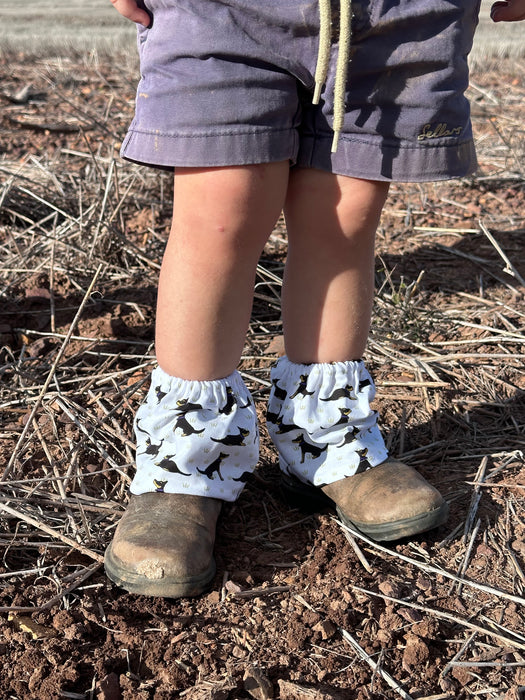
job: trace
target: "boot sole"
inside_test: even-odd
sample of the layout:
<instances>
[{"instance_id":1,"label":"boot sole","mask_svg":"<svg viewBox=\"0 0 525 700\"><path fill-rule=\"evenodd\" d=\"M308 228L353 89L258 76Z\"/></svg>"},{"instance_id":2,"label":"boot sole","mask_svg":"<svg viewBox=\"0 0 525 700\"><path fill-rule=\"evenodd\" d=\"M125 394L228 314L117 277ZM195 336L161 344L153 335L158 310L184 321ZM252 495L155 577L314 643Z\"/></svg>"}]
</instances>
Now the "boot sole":
<instances>
[{"instance_id":1,"label":"boot sole","mask_svg":"<svg viewBox=\"0 0 525 700\"><path fill-rule=\"evenodd\" d=\"M370 524L349 519L336 504L332 499L322 492L320 488L307 485L294 477L283 473L281 479L281 486L286 502L291 506L308 513L312 513L329 508L335 509L342 522L349 527L357 530L371 539L379 542L396 540L431 530L445 523L448 517L449 509L448 503L445 501L436 509L419 515L387 523Z\"/></svg>"},{"instance_id":2,"label":"boot sole","mask_svg":"<svg viewBox=\"0 0 525 700\"><path fill-rule=\"evenodd\" d=\"M170 598L193 597L200 595L208 589L216 573L216 566L213 557L207 570L200 575L184 580L178 580L171 577L164 577L160 579L149 579L142 575L128 569L121 564L117 558L113 556L111 543L106 550L104 558L104 563L106 574L111 581L131 593L150 596Z\"/></svg>"}]
</instances>

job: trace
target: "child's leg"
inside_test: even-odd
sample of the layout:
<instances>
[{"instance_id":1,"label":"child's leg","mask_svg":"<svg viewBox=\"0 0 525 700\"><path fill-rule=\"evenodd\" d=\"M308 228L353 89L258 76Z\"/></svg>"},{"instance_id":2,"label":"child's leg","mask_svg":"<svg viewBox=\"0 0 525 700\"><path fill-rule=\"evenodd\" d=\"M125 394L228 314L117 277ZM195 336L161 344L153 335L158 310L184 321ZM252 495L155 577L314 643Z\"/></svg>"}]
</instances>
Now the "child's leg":
<instances>
[{"instance_id":1,"label":"child's leg","mask_svg":"<svg viewBox=\"0 0 525 700\"><path fill-rule=\"evenodd\" d=\"M135 422L137 442L137 471L131 487L133 497L106 552L106 570L110 578L135 593L173 597L201 593L214 576L213 548L216 523L222 500L236 500L248 473L256 466L258 454L258 434L254 404L236 368L241 353L250 314L257 260L282 208L290 169L287 162L219 169L180 169L175 176L174 221L162 266L159 289L156 343L159 367L154 370L147 398L138 411Z\"/></svg>"},{"instance_id":2,"label":"child's leg","mask_svg":"<svg viewBox=\"0 0 525 700\"><path fill-rule=\"evenodd\" d=\"M288 180L288 162L210 169L179 169L175 175L173 225L162 264L157 305L156 350L159 367L154 370L147 399L138 410L135 421L137 443L136 474L131 486L132 494L143 494L161 487L165 493L182 493L234 501L242 489L244 473L254 469L258 458L258 441L256 415L249 393L236 369L241 353L251 310L256 266L262 249L282 208Z\"/></svg>"},{"instance_id":3,"label":"child's leg","mask_svg":"<svg viewBox=\"0 0 525 700\"><path fill-rule=\"evenodd\" d=\"M269 404L268 429L278 448L285 481L292 488L306 493L300 482L317 486L337 504L340 516L378 540L394 539L436 526L446 519L447 507L439 493L411 468L397 462L385 462L387 453L377 425L377 414L369 407L375 393L373 382L361 359L369 332L374 286L374 243L375 231L388 190L387 183L352 179L311 169L292 172L285 209L289 241L289 249L283 293L283 317L287 357L281 359L272 373L273 386Z\"/></svg>"},{"instance_id":4,"label":"child's leg","mask_svg":"<svg viewBox=\"0 0 525 700\"><path fill-rule=\"evenodd\" d=\"M389 183L359 180L311 169L297 169L291 174L285 209L289 245L283 292L283 319L287 357L294 363L328 362L354 360L362 358L369 332L374 290L374 252L375 232L388 191Z\"/></svg>"},{"instance_id":5,"label":"child's leg","mask_svg":"<svg viewBox=\"0 0 525 700\"><path fill-rule=\"evenodd\" d=\"M226 377L234 371L240 358L251 311L256 266L263 247L282 209L288 180L289 161L275 163L236 167L203 169L186 168L177 170L174 192L174 219L160 274L156 329L156 354L160 366L170 375L192 380L208 380Z\"/></svg>"}]
</instances>

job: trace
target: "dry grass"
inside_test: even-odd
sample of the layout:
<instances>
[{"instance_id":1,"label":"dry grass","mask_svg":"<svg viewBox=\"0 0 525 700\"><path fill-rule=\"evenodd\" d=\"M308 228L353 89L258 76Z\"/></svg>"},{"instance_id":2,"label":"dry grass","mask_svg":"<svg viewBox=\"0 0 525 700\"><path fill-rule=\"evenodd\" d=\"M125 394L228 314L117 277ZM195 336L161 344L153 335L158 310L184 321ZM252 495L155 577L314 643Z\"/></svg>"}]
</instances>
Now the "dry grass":
<instances>
[{"instance_id":1,"label":"dry grass","mask_svg":"<svg viewBox=\"0 0 525 700\"><path fill-rule=\"evenodd\" d=\"M508 58L519 59L525 57L525 43L523 39L523 26L522 22L494 24L490 18L490 10L493 0L482 0L479 23L475 37L473 49L470 58L471 65L480 71L487 70L487 63L492 63L500 59Z\"/></svg>"},{"instance_id":2,"label":"dry grass","mask_svg":"<svg viewBox=\"0 0 525 700\"><path fill-rule=\"evenodd\" d=\"M114 9L109 0L81 0L67 2L52 0L24 0L16 3L0 0L0 19L3 28L0 43L0 53L22 52L40 58L54 55L67 56L80 56L91 51L96 51L101 55L114 55L119 51L134 52L135 31L134 26L122 18Z\"/></svg>"}]
</instances>

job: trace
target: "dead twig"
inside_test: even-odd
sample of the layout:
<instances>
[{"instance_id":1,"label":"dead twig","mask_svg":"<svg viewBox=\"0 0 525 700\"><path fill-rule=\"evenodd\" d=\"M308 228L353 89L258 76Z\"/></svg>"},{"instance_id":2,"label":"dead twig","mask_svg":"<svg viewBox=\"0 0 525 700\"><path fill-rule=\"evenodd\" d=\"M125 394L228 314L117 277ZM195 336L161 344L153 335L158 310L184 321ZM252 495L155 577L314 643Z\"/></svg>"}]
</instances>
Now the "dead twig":
<instances>
[{"instance_id":1,"label":"dead twig","mask_svg":"<svg viewBox=\"0 0 525 700\"><path fill-rule=\"evenodd\" d=\"M288 592L292 587L286 585L284 586L272 586L264 588L259 588L241 591L238 591L228 594L227 598L250 598L259 597L267 595L272 595L278 593Z\"/></svg>"},{"instance_id":2,"label":"dead twig","mask_svg":"<svg viewBox=\"0 0 525 700\"><path fill-rule=\"evenodd\" d=\"M358 545L355 539L350 532L345 530L344 535L354 551L360 562L368 573L372 573L373 570L361 549Z\"/></svg>"},{"instance_id":3,"label":"dead twig","mask_svg":"<svg viewBox=\"0 0 525 700\"><path fill-rule=\"evenodd\" d=\"M463 542L466 543L473 526L474 521L476 517L477 511L482 494L480 487L484 480L488 461L488 457L485 456L482 460L475 478L475 484L467 517L465 523L464 529Z\"/></svg>"},{"instance_id":4,"label":"dead twig","mask_svg":"<svg viewBox=\"0 0 525 700\"><path fill-rule=\"evenodd\" d=\"M375 550L383 553L411 564L424 571L445 577L473 588L494 596L503 598L514 602L521 606L525 605L525 599L506 592L468 579L462 578L445 570L414 559L393 550L390 550L375 542L356 530L351 529L344 523L335 518L334 519L340 527L347 530L354 536L364 541Z\"/></svg>"},{"instance_id":5,"label":"dead twig","mask_svg":"<svg viewBox=\"0 0 525 700\"><path fill-rule=\"evenodd\" d=\"M64 535L55 529L21 511L15 509L0 501L0 509L6 513L27 523L68 545L101 564L104 562L104 556L88 548L76 541Z\"/></svg>"},{"instance_id":6,"label":"dead twig","mask_svg":"<svg viewBox=\"0 0 525 700\"><path fill-rule=\"evenodd\" d=\"M29 416L25 427L18 440L12 455L0 479L0 483L8 479L14 464L19 455L19 451L32 424L32 422L46 394L47 390L53 379L67 347L70 338L83 312L85 306L90 297L92 291L102 269L102 265L99 265L88 288L76 314L72 322L68 333L65 338L42 388Z\"/></svg>"},{"instance_id":7,"label":"dead twig","mask_svg":"<svg viewBox=\"0 0 525 700\"><path fill-rule=\"evenodd\" d=\"M358 642L348 631L341 627L338 627L338 630L345 641L348 642L357 653L359 657L371 667L374 673L378 675L404 700L414 700L412 696L408 694L396 680L367 654ZM302 596L297 594L293 597L308 609L319 614L319 612L305 600Z\"/></svg>"},{"instance_id":8,"label":"dead twig","mask_svg":"<svg viewBox=\"0 0 525 700\"><path fill-rule=\"evenodd\" d=\"M8 613L12 612L31 613L47 609L52 607L66 596L72 592L101 568L103 563L97 562L79 572L75 578L74 583L69 586L58 594L45 603L39 606L28 607L20 606L0 606L0 613Z\"/></svg>"},{"instance_id":9,"label":"dead twig","mask_svg":"<svg viewBox=\"0 0 525 700\"><path fill-rule=\"evenodd\" d=\"M339 630L344 639L351 645L358 654L373 670L377 674L404 700L413 700L413 696L409 695L393 677L371 658L352 635L346 630L340 627Z\"/></svg>"},{"instance_id":10,"label":"dead twig","mask_svg":"<svg viewBox=\"0 0 525 700\"><path fill-rule=\"evenodd\" d=\"M525 286L525 281L516 269L493 235L485 225L483 221L479 220L479 225L482 231L494 247L505 263L504 272L512 276L523 286Z\"/></svg>"},{"instance_id":11,"label":"dead twig","mask_svg":"<svg viewBox=\"0 0 525 700\"><path fill-rule=\"evenodd\" d=\"M446 612L438 610L404 600L399 599L380 593L371 591L351 584L352 589L364 594L388 600L401 606L405 606L448 621L494 638L508 646L520 649L525 651L525 637L498 624L498 628L505 631L505 635L493 631L487 628ZM492 620L485 618L490 624L496 626L496 623Z\"/></svg>"}]
</instances>

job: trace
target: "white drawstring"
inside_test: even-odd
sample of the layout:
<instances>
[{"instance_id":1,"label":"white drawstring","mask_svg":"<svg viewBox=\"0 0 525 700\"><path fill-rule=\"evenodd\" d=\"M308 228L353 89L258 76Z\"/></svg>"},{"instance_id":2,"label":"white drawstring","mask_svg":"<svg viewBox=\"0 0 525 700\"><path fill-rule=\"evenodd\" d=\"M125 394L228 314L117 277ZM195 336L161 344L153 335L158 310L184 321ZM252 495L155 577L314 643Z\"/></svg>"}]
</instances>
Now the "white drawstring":
<instances>
[{"instance_id":1,"label":"white drawstring","mask_svg":"<svg viewBox=\"0 0 525 700\"><path fill-rule=\"evenodd\" d=\"M346 85L347 80L351 41L352 0L340 0L339 41L334 90L334 105L333 128L334 133L331 150L334 154L336 152L341 131L343 127L345 111ZM320 24L318 56L315 74L315 86L312 104L319 104L321 92L326 81L330 60L331 38L331 0L319 0Z\"/></svg>"},{"instance_id":2,"label":"white drawstring","mask_svg":"<svg viewBox=\"0 0 525 700\"><path fill-rule=\"evenodd\" d=\"M313 104L319 104L321 92L326 81L330 59L331 37L331 0L319 0L320 25L319 38L319 44L317 62L315 73L315 87L313 99Z\"/></svg>"},{"instance_id":3,"label":"white drawstring","mask_svg":"<svg viewBox=\"0 0 525 700\"><path fill-rule=\"evenodd\" d=\"M333 126L334 134L331 151L336 153L340 133L343 127L345 111L346 89L351 38L351 23L352 15L351 0L341 0L340 7L340 15L339 42L334 92L334 109Z\"/></svg>"}]
</instances>

